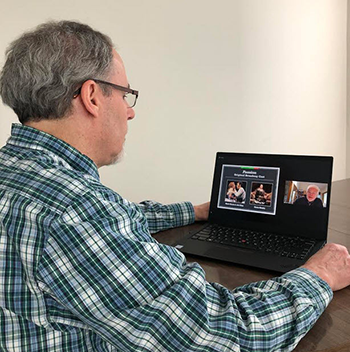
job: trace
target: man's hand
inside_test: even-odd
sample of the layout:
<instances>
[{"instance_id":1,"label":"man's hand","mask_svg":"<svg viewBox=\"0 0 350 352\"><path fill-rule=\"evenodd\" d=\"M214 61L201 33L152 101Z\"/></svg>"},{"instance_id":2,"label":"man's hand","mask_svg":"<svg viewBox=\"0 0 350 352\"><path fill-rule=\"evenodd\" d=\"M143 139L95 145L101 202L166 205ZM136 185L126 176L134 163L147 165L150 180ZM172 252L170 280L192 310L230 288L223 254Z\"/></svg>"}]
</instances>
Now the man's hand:
<instances>
[{"instance_id":1,"label":"man's hand","mask_svg":"<svg viewBox=\"0 0 350 352\"><path fill-rule=\"evenodd\" d=\"M208 220L209 211L209 207L210 203L208 202L203 204L195 206L194 207L195 217L195 221L204 221Z\"/></svg>"},{"instance_id":2,"label":"man's hand","mask_svg":"<svg viewBox=\"0 0 350 352\"><path fill-rule=\"evenodd\" d=\"M333 291L336 291L346 287L346 286L350 285L350 256L348 252L347 248L341 245L330 243L332 244L327 244L307 261L302 267L303 267L312 271L316 274L322 279L327 282Z\"/></svg>"}]
</instances>

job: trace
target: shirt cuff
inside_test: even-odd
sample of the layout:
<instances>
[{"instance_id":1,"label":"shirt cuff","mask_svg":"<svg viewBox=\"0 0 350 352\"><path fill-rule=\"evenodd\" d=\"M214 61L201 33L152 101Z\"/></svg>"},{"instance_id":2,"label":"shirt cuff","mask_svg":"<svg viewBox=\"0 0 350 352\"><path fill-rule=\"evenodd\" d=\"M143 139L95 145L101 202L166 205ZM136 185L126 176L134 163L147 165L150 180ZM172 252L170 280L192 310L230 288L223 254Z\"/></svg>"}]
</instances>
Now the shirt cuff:
<instances>
[{"instance_id":1,"label":"shirt cuff","mask_svg":"<svg viewBox=\"0 0 350 352\"><path fill-rule=\"evenodd\" d=\"M176 227L188 225L194 223L195 219L195 215L194 208L191 202L183 202L179 203L176 203L167 205L167 206L172 213L174 217L173 219L174 223L174 227Z\"/></svg>"},{"instance_id":2,"label":"shirt cuff","mask_svg":"<svg viewBox=\"0 0 350 352\"><path fill-rule=\"evenodd\" d=\"M297 283L298 287L300 287L308 296L311 299L315 302L320 312L323 312L333 298L333 293L329 285L312 271L305 268L299 268L282 275L282 277L287 278L293 282Z\"/></svg>"}]
</instances>

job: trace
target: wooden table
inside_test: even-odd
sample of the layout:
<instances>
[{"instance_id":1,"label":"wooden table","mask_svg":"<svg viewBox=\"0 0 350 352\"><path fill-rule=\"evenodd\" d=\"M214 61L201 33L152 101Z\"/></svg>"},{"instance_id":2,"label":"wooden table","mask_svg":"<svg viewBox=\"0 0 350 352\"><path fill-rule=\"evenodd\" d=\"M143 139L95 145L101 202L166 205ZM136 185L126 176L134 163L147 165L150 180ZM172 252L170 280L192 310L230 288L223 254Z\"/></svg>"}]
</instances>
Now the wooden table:
<instances>
[{"instance_id":1,"label":"wooden table","mask_svg":"<svg viewBox=\"0 0 350 352\"><path fill-rule=\"evenodd\" d=\"M345 352L350 351L350 287L334 293L334 298L326 310L311 330L300 342L294 351L299 352L313 351L334 352L332 351ZM273 273L267 271L245 267L227 263L195 257L187 256L189 262L196 261L202 266L206 273L206 277L209 282L217 282L231 289L244 284L251 282L269 279L273 277ZM346 246L350 252L350 179L337 181L332 184L332 188L328 242L334 242ZM170 230L159 233L153 236L160 242L171 245L175 244L179 239L187 235L190 230L194 230L203 225L199 224L192 225Z\"/></svg>"}]
</instances>

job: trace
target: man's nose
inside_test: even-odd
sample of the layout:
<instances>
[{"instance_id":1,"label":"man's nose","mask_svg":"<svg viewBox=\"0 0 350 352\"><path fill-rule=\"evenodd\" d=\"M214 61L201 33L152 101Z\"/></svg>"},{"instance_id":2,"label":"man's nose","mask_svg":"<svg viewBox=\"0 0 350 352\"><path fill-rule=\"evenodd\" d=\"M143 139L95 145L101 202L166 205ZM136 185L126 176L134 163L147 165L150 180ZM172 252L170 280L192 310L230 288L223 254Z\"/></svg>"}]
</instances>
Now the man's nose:
<instances>
[{"instance_id":1,"label":"man's nose","mask_svg":"<svg viewBox=\"0 0 350 352\"><path fill-rule=\"evenodd\" d=\"M135 116L135 112L133 108L128 108L127 114L128 120L130 120L134 118Z\"/></svg>"}]
</instances>

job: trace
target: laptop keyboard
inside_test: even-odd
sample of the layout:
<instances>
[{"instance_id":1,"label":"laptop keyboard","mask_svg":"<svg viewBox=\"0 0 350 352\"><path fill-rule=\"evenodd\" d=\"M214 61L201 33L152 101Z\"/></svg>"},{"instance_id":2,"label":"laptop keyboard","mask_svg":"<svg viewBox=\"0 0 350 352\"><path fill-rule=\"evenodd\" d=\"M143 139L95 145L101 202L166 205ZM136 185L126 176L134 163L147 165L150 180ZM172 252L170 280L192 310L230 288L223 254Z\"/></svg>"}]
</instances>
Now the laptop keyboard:
<instances>
[{"instance_id":1,"label":"laptop keyboard","mask_svg":"<svg viewBox=\"0 0 350 352\"><path fill-rule=\"evenodd\" d=\"M254 231L217 226L218 225L210 225L191 236L191 239L200 241L204 241L223 244L229 246L244 248L267 253L273 253L280 256L298 259L302 260L309 254L316 242L308 238L290 237Z\"/></svg>"}]
</instances>

